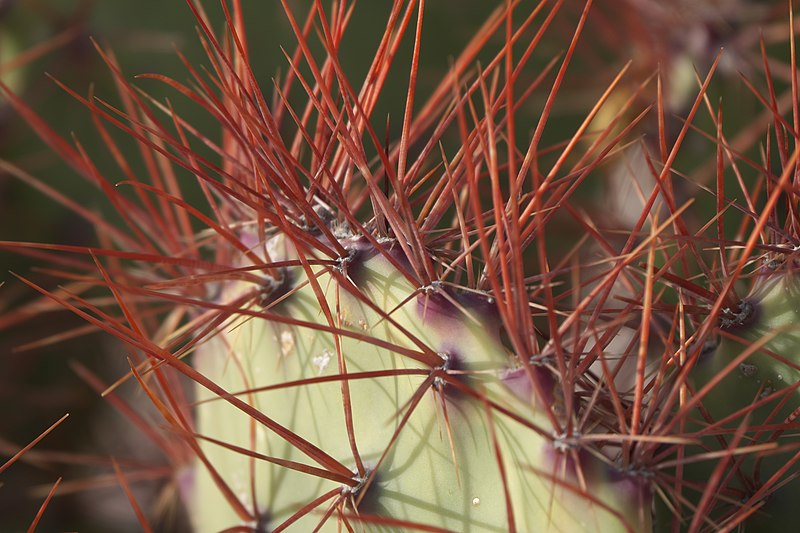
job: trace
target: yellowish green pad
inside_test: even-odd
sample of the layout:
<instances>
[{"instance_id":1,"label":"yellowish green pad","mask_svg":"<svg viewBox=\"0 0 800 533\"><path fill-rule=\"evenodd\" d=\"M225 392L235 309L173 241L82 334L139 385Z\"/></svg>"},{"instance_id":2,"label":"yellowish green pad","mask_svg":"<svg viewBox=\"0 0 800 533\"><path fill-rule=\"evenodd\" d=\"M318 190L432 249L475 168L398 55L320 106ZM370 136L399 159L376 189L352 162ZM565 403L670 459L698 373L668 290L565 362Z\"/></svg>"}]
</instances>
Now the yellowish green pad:
<instances>
[{"instance_id":1,"label":"yellowish green pad","mask_svg":"<svg viewBox=\"0 0 800 533\"><path fill-rule=\"evenodd\" d=\"M420 374L395 374L348 381L356 447L366 468L377 470L358 509L345 504L332 511L320 531L345 531L343 514L355 531L411 531L405 522L458 532L508 532L508 498L518 532L649 531L649 504L632 481L610 474L608 467L582 454L579 463L583 481L576 478L575 455L555 451L551 441L552 426L531 394L514 393L503 382L514 363L484 311L414 286L379 252L357 258L362 263L350 266L358 291L391 317L387 319L345 290L327 268L313 267L337 326L411 351L445 355L454 364L450 376L475 394L457 390L457 385L431 379L432 366L368 341L340 334L338 350L333 333L254 317L239 317L195 353L195 366L230 393L341 373L339 353L349 373L418 369ZM263 531L271 531L308 503L334 488L347 493L342 484L253 459L211 443L201 443L204 452L247 509L261 513ZM239 396L266 415L355 471L356 463L348 436L341 380L308 384ZM215 399L197 407L197 432L269 456L320 466L297 448L223 400ZM230 507L202 465L197 468L192 513L197 532L214 532L245 524ZM329 325L302 267L289 272L298 290L268 311L310 324ZM319 525L335 499L327 501L294 523L288 531L309 532ZM252 285L230 285L225 291L228 302L253 289ZM521 422L489 407L489 399L515 414ZM210 400L210 392L198 389L198 400Z\"/></svg>"}]
</instances>

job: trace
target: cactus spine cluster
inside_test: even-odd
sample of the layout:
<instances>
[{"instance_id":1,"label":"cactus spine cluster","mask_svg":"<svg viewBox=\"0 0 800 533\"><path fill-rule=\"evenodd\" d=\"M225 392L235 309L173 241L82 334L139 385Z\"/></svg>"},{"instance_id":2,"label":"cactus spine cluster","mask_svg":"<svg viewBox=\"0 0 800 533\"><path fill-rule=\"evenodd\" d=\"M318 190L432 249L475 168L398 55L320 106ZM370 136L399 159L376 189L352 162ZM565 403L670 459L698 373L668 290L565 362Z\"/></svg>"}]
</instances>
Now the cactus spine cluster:
<instances>
[{"instance_id":1,"label":"cactus spine cluster","mask_svg":"<svg viewBox=\"0 0 800 533\"><path fill-rule=\"evenodd\" d=\"M267 417L277 430L201 389L198 396L198 434L224 439L224 443L205 443L202 450L246 508L256 509L267 531L287 522L302 530L351 528L357 531L432 529L443 531L647 531L650 518L648 491L606 463L561 439L541 402L564 403L551 375L539 368L523 364L503 346L492 300L483 294L461 292L445 285L414 287L396 265L405 262L396 245L386 241L375 246L362 237L341 242L349 253L334 265L286 268L283 283L273 283L248 314L220 327L224 332L196 350L196 368ZM198 466L193 516L199 531L220 531L242 523L208 473ZM279 250L294 248L279 236L270 241L274 261L297 262L294 252L282 257ZM225 297L235 299L252 288L244 284L227 288Z\"/></svg>"},{"instance_id":2,"label":"cactus spine cluster","mask_svg":"<svg viewBox=\"0 0 800 533\"><path fill-rule=\"evenodd\" d=\"M720 58L716 57L676 135L668 136L663 78L623 86L624 67L565 141L543 142L593 3L583 2L564 54L541 66L528 63L565 2L542 2L523 14L520 2L502 2L424 103L416 101L424 0L393 1L371 66L358 87L339 62L340 45L356 6L344 0L312 4L305 24L282 2L298 45L269 99L256 82L240 1L222 2L226 31L218 35L198 2L190 0L211 68L190 67L191 84L151 74L210 113L222 127L222 139L201 132L187 119L132 85L110 53L97 47L121 87L121 109L71 93L89 108L125 182L102 174L80 145L74 148L7 89L9 103L83 176L109 196L124 224L118 228L8 164L3 167L97 225L103 247L91 248L1 241L0 246L44 256L71 285L58 291L28 285L128 345L131 371L117 386L137 384L162 418L148 424L109 389L109 397L163 452L194 532L310 531L609 532L791 530L797 491L800 285L796 276L800 243L796 154L788 149L800 136L780 114L772 80L768 83L782 177L773 176L769 148L760 166L734 151L723 133L722 109L712 110L707 93ZM682 174L675 160L705 104L715 125L716 175L716 213L694 218L673 176ZM408 88L398 142L382 142L374 118L389 71L408 34L413 34ZM575 191L599 192L594 180L620 159L626 173L626 212L595 215ZM149 176L140 180L105 127L108 122L136 138ZM737 205L745 218L732 238L725 162L733 167L744 198ZM754 167L768 186L748 190L737 164ZM181 179L189 173L206 204L193 205ZM519 117L534 107L534 125L523 143ZM642 111L635 108L652 86L656 104ZM624 143L636 130L649 132L634 149ZM614 218L626 220L622 232L601 227ZM530 96L548 82L542 103ZM124 464L113 469L125 488ZM78 251L91 260L62 259ZM686 86L675 100L686 106ZM152 531L144 512L138 523ZM584 255L586 240L597 246Z\"/></svg>"},{"instance_id":3,"label":"cactus spine cluster","mask_svg":"<svg viewBox=\"0 0 800 533\"><path fill-rule=\"evenodd\" d=\"M714 462L698 463L686 466L686 481L704 483L711 477L718 486L723 508L756 507L757 511L745 524L754 531L792 529L795 502L793 496L800 485L797 479L786 475L796 470L798 440L795 420L798 413L798 387L800 383L800 296L794 258L785 261L781 253L756 270L749 294L733 306L724 308L719 319L718 335L697 349L697 360L690 377L699 406L692 414L700 424L701 445L694 454L729 452L721 470ZM686 492L696 497L703 491L696 485ZM718 470L714 479L714 466Z\"/></svg>"}]
</instances>

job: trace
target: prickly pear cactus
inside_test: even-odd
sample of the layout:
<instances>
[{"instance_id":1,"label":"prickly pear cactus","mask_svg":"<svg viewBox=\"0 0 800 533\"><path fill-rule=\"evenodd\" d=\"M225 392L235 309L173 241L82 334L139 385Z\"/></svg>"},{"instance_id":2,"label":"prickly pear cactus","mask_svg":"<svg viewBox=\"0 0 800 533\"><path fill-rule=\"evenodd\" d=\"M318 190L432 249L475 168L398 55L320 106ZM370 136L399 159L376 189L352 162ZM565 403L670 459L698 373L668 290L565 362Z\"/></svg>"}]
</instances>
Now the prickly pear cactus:
<instances>
[{"instance_id":1,"label":"prickly pear cactus","mask_svg":"<svg viewBox=\"0 0 800 533\"><path fill-rule=\"evenodd\" d=\"M197 531L241 530L276 531L290 524L290 530L449 531L649 531L650 501L645 488L554 434L542 402L552 405L562 401L551 377L540 368L522 365L504 348L490 298L445 286L413 287L402 273L404 257L389 241L376 247L362 238L342 242L351 254L334 265L320 265L310 256L304 265L282 269L283 280L254 300L248 314L234 318L194 355L196 368L263 415L260 420L201 388L197 416L204 455L250 519L239 513L206 467L197 467L192 513ZM286 238L276 237L268 243L271 257L296 264L298 255ZM221 298L233 301L254 290L252 284L229 285Z\"/></svg>"},{"instance_id":2,"label":"prickly pear cactus","mask_svg":"<svg viewBox=\"0 0 800 533\"><path fill-rule=\"evenodd\" d=\"M720 482L721 497L728 500L728 509L749 505L757 509L747 521L748 527L761 527L794 529L793 508L797 504L790 495L799 485L796 479L787 478L788 484L771 482L769 491L761 488L773 475L779 479L796 470L797 450L800 443L796 421L800 380L800 284L792 260L782 265L774 259L757 273L750 293L734 308L724 308L719 321L719 338L703 346L692 375L692 381L704 410L695 414L705 427L702 432L703 452L737 451L739 455L730 457L731 467ZM687 479L708 479L715 463L699 462L687 466ZM751 453L761 447L765 453Z\"/></svg>"},{"instance_id":3,"label":"prickly pear cactus","mask_svg":"<svg viewBox=\"0 0 800 533\"><path fill-rule=\"evenodd\" d=\"M178 488L195 532L374 531L614 533L664 531L793 531L800 427L795 423L800 377L800 283L794 258L755 273L751 295L709 319L730 296L715 292L717 280L726 278L726 160L747 152L724 139L721 108L717 117L717 211L693 217L674 179L688 172L672 165L700 113L719 59L715 60L676 139L668 136L666 80L654 79L658 100L648 110L637 109L647 82L631 93L621 85L626 66L567 134L571 105L554 115L554 106L564 83L593 2L581 2L580 20L555 23L556 33L575 22L565 53L540 65L534 50L564 3L501 1L424 100L415 87L432 73L420 69L425 1L386 2L385 24L364 79L350 78L340 60L356 2L312 2L302 23L288 1L280 2L297 46L269 96L253 71L242 2L222 2L226 30L218 36L200 1L191 2L209 65L190 66L191 83L145 73L200 106L221 126L213 135L129 81L109 52L98 48L121 88L121 108L69 91L88 107L118 169L104 176L81 146L62 138L11 92L7 100L71 166L105 193L121 217L113 224L18 169L0 165L96 226L102 246L93 248L4 241L0 244L48 261L47 271L68 283L56 291L25 283L127 345L132 376L164 420L142 417L112 395L110 399L176 468L153 468ZM383 92L407 43L413 49L403 101L380 137ZM789 196L796 167L783 172L747 245L739 234L734 258L751 260L756 234L775 225L778 194ZM106 121L135 137L149 176L137 176L105 128ZM587 209L607 166L633 145L642 147L621 163L613 200ZM787 123L773 94L776 131L782 162L788 161ZM628 143L652 113L659 137ZM34 307L0 316L0 329L48 308ZM740 209L752 219L763 199L756 185ZM706 261L704 233L717 221L714 261ZM116 461L114 471L136 511L140 507ZM98 377L87 377L94 388L111 394L124 380L107 389ZM790 199L792 229L800 218L795 197ZM532 98L539 83L551 84L545 98ZM137 511L142 531L157 530ZM741 268L724 283L742 283ZM387 137L400 121L399 139Z\"/></svg>"}]
</instances>

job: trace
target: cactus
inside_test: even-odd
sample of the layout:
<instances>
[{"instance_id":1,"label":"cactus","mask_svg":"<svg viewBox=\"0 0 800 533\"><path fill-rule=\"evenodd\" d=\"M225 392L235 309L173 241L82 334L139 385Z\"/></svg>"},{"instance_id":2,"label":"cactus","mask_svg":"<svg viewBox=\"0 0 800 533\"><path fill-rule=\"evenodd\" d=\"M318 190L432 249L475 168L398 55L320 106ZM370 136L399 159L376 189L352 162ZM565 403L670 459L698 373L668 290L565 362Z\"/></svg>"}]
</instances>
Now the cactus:
<instances>
[{"instance_id":1,"label":"cactus","mask_svg":"<svg viewBox=\"0 0 800 533\"><path fill-rule=\"evenodd\" d=\"M719 336L704 343L697 351L697 358L691 373L691 382L695 390L695 402L703 407L692 414L702 424L698 427L702 448L694 452L736 452L726 458L726 470L718 472L719 497L718 511L722 517L743 509L755 511L746 524L754 530L791 528L793 512L792 494L799 484L786 474L796 471L798 442L796 436L797 387L800 382L797 343L798 308L794 260L790 259L784 265L779 258L773 258L757 271L750 293L736 305L722 309L719 319ZM710 478L714 469L702 462L686 466L685 479L695 482ZM760 448L767 453L753 453Z\"/></svg>"},{"instance_id":2,"label":"cactus","mask_svg":"<svg viewBox=\"0 0 800 533\"><path fill-rule=\"evenodd\" d=\"M228 391L244 391L236 395L259 412L263 421L203 390L198 392L197 429L200 436L216 437L202 446L203 453L247 509L259 509L257 524L270 531L290 522L303 531L320 526L399 530L506 531L515 527L523 531L642 531L650 519L646 491L611 467L558 439L543 401L561 403L551 375L521 363L504 348L491 301L485 295L455 292L444 284L419 288L410 283L406 260L392 241L374 245L360 236L340 241L347 252L335 265L285 268L280 282L272 280L251 316L237 318L195 353L195 368ZM198 467L192 513L198 531L219 531L241 523L210 475ZM281 234L268 242L273 261L298 263L295 248ZM227 288L227 301L238 301L252 286Z\"/></svg>"},{"instance_id":3,"label":"cactus","mask_svg":"<svg viewBox=\"0 0 800 533\"><path fill-rule=\"evenodd\" d=\"M786 149L789 126L778 110L772 78L770 111L784 172L778 180L762 165L768 200L744 188L741 210L757 222L749 235L743 222L734 237L726 202L724 161L742 161L723 134L722 113L707 102L717 57L674 138L664 128L664 98L659 77L656 110L636 108L653 83L623 85L624 67L565 141L550 148L543 141L592 6L583 3L565 54L542 66L528 63L562 6L544 2L528 11L512 2L501 2L424 103L417 100L424 1L397 1L391 6L372 64L359 87L338 59L354 5L313 3L304 22L282 3L298 45L270 98L257 83L240 2L222 3L226 30L218 35L200 3L189 1L210 63L207 73L187 63L192 83L147 74L195 103L220 123L222 139L203 133L186 117L134 86L108 51L98 46L121 91L119 110L63 87L91 111L101 137L125 180L99 171L80 144L69 145L6 87L7 100L74 169L105 193L121 217L117 225L73 203L13 165L2 167L95 224L102 245L94 248L2 241L0 246L43 257L69 285L53 291L20 277L43 296L30 309L65 308L127 344L130 372L111 388L82 366L76 369L160 449L193 531L570 531L637 532L792 527L790 505L796 491L797 329L796 262L792 242L796 205L790 183L796 159ZM716 128L716 213L693 219L671 180L677 154L704 105ZM641 214L598 214L597 220L625 220L623 241L596 224L576 191L598 192L590 181L614 163L631 196L642 197ZM399 139L382 142L375 117L390 67L407 37L413 48ZM115 144L109 124L136 138L149 176L141 178ZM111 464L143 530L154 529L125 476L132 465ZM135 384L154 411L139 415L116 391ZM656 142L630 148L624 143L656 113ZM519 125L529 108L535 108L532 130L523 142ZM786 227L779 231L777 201L790 197ZM712 260L700 244L710 227L716 230ZM767 265L749 266L758 249L771 253ZM596 242L591 259L581 255L586 234ZM0 325L16 323L24 313L0 316ZM530 97L546 82L544 105ZM736 296L751 276L749 297ZM680 107L686 105L686 86L681 84Z\"/></svg>"}]
</instances>

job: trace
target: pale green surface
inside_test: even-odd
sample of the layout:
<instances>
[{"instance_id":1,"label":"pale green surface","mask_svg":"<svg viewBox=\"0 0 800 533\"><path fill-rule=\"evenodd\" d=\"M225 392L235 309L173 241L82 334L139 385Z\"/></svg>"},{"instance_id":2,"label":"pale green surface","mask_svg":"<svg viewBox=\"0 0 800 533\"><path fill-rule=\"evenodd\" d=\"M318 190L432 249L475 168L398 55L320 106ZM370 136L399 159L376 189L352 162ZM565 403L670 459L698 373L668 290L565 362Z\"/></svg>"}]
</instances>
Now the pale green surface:
<instances>
[{"instance_id":1,"label":"pale green surface","mask_svg":"<svg viewBox=\"0 0 800 533\"><path fill-rule=\"evenodd\" d=\"M719 419L754 402L759 397L794 384L800 379L798 364L800 357L800 286L794 274L777 273L768 279L758 281L748 300L756 303L757 313L756 322L748 326L733 329L729 332L743 340L722 337L716 351L705 361L699 363L694 374L696 383L701 386L723 371L725 367L753 343L763 342L762 347L753 353L702 401L714 417ZM762 424L774 406L774 403L754 411L751 424ZM790 405L771 423L779 423L795 407ZM735 423L741 422L741 416Z\"/></svg>"},{"instance_id":2,"label":"pale green surface","mask_svg":"<svg viewBox=\"0 0 800 533\"><path fill-rule=\"evenodd\" d=\"M508 531L507 515L503 488L482 405L476 401L446 400L457 464L454 465L440 396L429 386L383 464L378 482L379 495L373 513L456 531ZM339 373L332 336L253 318L230 328L201 349L195 361L199 370L231 392L313 376ZM542 456L547 442L531 430L495 412L493 416L519 531L624 531L618 520L567 489L533 473L533 468L546 472L552 461ZM325 450L348 467L355 467L345 428L340 383L330 382L250 395L247 401L281 424ZM258 462L211 444L202 447L246 506L252 507L250 469L254 468L258 509L270 511L272 528L305 504L338 484ZM366 466L374 466L387 447L413 394L418 390L426 376L399 376L350 382L357 447ZM509 364L505 350L489 331L465 317L423 321L419 318L414 298L391 316L438 353L444 346L469 355L470 363L501 371ZM247 448L254 437L258 452L312 464L302 453L223 401L204 403L198 412L198 432ZM361 290L384 309L394 309L415 290L382 256L367 261ZM241 524L201 466L198 473L197 495L192 513L198 532L213 532ZM420 363L364 342L342 338L342 349L349 372L395 368L421 368ZM414 346L404 334L341 290L341 318L347 326L404 346ZM281 312L313 322L326 322L308 285L282 305ZM497 379L486 379L488 395L545 429L549 422L506 390ZM594 496L627 508L626 515L633 521L639 504L621 494L610 496L611 484L602 481L589 489ZM327 505L291 526L290 531L313 531ZM327 273L318 277L331 307L335 306L337 285ZM321 530L336 531L339 526L335 514ZM399 530L373 527L368 530ZM577 483L567 474L567 483ZM363 525L352 522L358 531ZM210 395L200 391L201 399Z\"/></svg>"},{"instance_id":3,"label":"pale green surface","mask_svg":"<svg viewBox=\"0 0 800 533\"><path fill-rule=\"evenodd\" d=\"M794 385L800 378L800 287L797 276L791 272L776 272L767 277L757 280L747 300L754 303L757 313L752 324L730 328L729 332L741 340L722 337L715 351L699 363L693 372L693 383L698 391L712 379L722 374L726 366L741 356L756 343L762 343L760 348L747 357L702 399L703 405L715 421L723 420L768 395ZM765 482L795 454L798 443L797 430L784 431L777 441L778 445L788 447L787 451L773 455L753 454L746 457L739 466L740 474L728 480L728 487L742 491L741 476L747 477L749 483L755 486ZM770 497L762 509L746 522L747 531L787 531L796 529L796 491L799 484L795 481L782 487L777 495ZM772 442L775 426L783 423L798 405L798 389L784 391L790 396L781 409L774 411L784 394L751 411L744 435L738 446L742 447ZM745 421L745 415L743 410L723 426L717 426L715 433L702 439L705 449L696 448L697 453L721 449L717 434L722 435L730 447L734 433ZM689 464L686 468L687 479L708 480L719 458ZM766 431L758 429L765 425L774 426ZM688 491L690 498L695 496L695 491Z\"/></svg>"}]
</instances>

